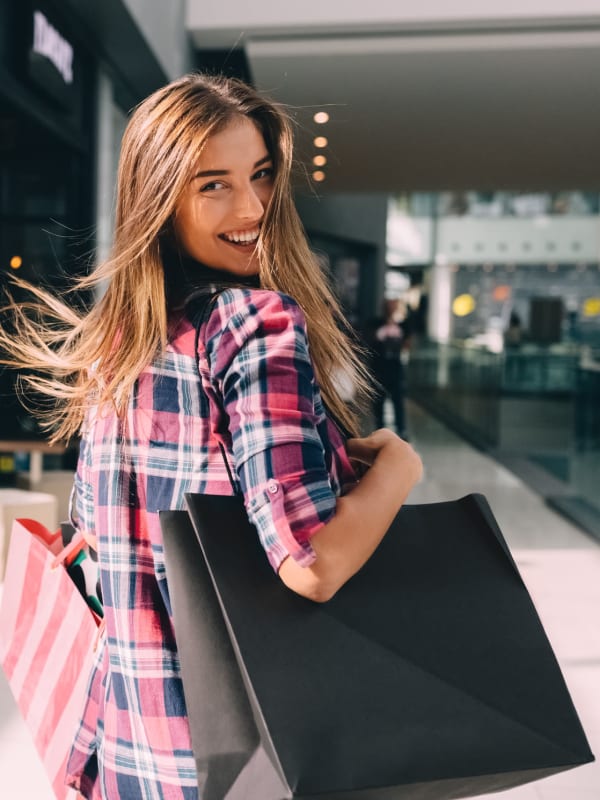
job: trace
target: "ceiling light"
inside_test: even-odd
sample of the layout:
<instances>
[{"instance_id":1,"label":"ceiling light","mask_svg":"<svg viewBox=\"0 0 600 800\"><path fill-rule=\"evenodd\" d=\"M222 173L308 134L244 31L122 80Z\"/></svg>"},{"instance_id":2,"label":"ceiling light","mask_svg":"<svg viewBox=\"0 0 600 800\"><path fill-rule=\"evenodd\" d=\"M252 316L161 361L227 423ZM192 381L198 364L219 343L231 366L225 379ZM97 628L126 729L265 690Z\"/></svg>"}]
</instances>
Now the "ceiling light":
<instances>
[{"instance_id":1,"label":"ceiling light","mask_svg":"<svg viewBox=\"0 0 600 800\"><path fill-rule=\"evenodd\" d=\"M317 170L312 173L313 180L317 182L321 182L325 180L326 176L325 172L321 170Z\"/></svg>"},{"instance_id":2,"label":"ceiling light","mask_svg":"<svg viewBox=\"0 0 600 800\"><path fill-rule=\"evenodd\" d=\"M324 166L327 162L327 158L323 155L315 155L312 160L314 165L320 167Z\"/></svg>"},{"instance_id":3,"label":"ceiling light","mask_svg":"<svg viewBox=\"0 0 600 800\"><path fill-rule=\"evenodd\" d=\"M327 146L328 145L328 141L326 137L322 136L319 136L314 139L314 146L318 148L323 148Z\"/></svg>"},{"instance_id":4,"label":"ceiling light","mask_svg":"<svg viewBox=\"0 0 600 800\"><path fill-rule=\"evenodd\" d=\"M315 123L320 124L326 124L329 120L329 115L326 111L321 111L315 113L313 117Z\"/></svg>"}]
</instances>

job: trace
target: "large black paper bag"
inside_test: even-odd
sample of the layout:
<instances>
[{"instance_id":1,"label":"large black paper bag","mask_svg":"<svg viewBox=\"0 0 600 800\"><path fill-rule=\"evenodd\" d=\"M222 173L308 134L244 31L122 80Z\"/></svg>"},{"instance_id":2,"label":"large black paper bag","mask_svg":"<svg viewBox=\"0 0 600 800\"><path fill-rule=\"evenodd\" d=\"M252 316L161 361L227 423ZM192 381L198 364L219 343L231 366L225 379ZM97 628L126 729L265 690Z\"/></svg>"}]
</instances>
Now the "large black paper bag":
<instances>
[{"instance_id":1,"label":"large black paper bag","mask_svg":"<svg viewBox=\"0 0 600 800\"><path fill-rule=\"evenodd\" d=\"M594 760L558 666L530 598L484 497L472 494L457 501L403 507L372 559L326 604L315 604L292 593L273 572L239 498L190 494L187 501L197 538L184 511L161 513L168 576L193 743L204 800L436 800L473 796L525 783Z\"/></svg>"}]
</instances>

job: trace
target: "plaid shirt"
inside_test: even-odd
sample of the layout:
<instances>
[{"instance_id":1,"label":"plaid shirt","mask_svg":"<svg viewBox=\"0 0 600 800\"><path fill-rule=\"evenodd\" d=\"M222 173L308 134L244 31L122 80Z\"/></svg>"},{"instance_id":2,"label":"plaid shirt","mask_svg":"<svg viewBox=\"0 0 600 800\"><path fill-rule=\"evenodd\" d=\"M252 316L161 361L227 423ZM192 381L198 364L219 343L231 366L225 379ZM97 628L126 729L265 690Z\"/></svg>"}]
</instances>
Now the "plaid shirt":
<instances>
[{"instance_id":1,"label":"plaid shirt","mask_svg":"<svg viewBox=\"0 0 600 800\"><path fill-rule=\"evenodd\" d=\"M183 315L174 320L167 350L143 371L136 384L125 422L119 422L111 412L90 413L82 443L76 479L77 515L83 532L97 537L106 629L90 679L88 695L68 765L68 781L87 797L135 800L196 800L201 797L202 777L197 775L191 746L166 577L158 510L183 508L185 492L233 494L217 440L224 443L249 514L274 570L288 554L304 566L315 559L309 540L334 514L337 496L356 479L345 452L343 437L325 414L310 359L303 314L291 298L271 291L235 288L220 293L200 336L200 382L196 366L194 325Z\"/></svg>"}]
</instances>

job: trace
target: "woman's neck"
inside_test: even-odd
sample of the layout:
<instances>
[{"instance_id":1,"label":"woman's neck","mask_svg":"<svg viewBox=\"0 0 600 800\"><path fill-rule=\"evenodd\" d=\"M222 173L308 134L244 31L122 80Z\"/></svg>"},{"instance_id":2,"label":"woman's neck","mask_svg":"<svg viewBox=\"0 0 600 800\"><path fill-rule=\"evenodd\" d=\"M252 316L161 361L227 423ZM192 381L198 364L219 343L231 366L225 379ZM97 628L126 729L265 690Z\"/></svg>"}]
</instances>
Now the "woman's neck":
<instances>
[{"instance_id":1,"label":"woman's neck","mask_svg":"<svg viewBox=\"0 0 600 800\"><path fill-rule=\"evenodd\" d=\"M171 311L183 308L192 296L211 293L219 289L237 286L260 288L260 281L258 275L240 276L207 266L200 262L172 251L163 253L163 264L165 280L165 288L168 307Z\"/></svg>"}]
</instances>

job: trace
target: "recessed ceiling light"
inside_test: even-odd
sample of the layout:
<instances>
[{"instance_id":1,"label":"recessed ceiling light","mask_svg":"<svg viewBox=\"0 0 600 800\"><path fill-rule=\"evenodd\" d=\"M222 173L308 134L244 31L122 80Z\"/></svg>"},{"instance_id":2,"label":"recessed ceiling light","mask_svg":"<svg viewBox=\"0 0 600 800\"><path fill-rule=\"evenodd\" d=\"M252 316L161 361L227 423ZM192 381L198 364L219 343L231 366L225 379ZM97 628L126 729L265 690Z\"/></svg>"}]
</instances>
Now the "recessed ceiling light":
<instances>
[{"instance_id":1,"label":"recessed ceiling light","mask_svg":"<svg viewBox=\"0 0 600 800\"><path fill-rule=\"evenodd\" d=\"M323 155L315 155L312 160L314 165L320 167L324 166L327 162L327 158Z\"/></svg>"},{"instance_id":2,"label":"recessed ceiling light","mask_svg":"<svg viewBox=\"0 0 600 800\"><path fill-rule=\"evenodd\" d=\"M328 141L326 137L322 136L319 136L314 139L314 146L318 148L323 148L327 146L328 145Z\"/></svg>"},{"instance_id":3,"label":"recessed ceiling light","mask_svg":"<svg viewBox=\"0 0 600 800\"><path fill-rule=\"evenodd\" d=\"M329 120L329 115L326 111L321 111L315 113L313 117L315 123L320 124L326 124Z\"/></svg>"},{"instance_id":4,"label":"recessed ceiling light","mask_svg":"<svg viewBox=\"0 0 600 800\"><path fill-rule=\"evenodd\" d=\"M317 170L312 173L313 180L317 182L321 182L325 180L326 176L325 172L321 170Z\"/></svg>"}]
</instances>

